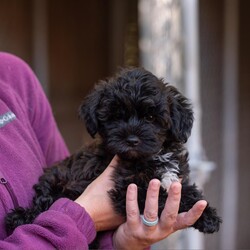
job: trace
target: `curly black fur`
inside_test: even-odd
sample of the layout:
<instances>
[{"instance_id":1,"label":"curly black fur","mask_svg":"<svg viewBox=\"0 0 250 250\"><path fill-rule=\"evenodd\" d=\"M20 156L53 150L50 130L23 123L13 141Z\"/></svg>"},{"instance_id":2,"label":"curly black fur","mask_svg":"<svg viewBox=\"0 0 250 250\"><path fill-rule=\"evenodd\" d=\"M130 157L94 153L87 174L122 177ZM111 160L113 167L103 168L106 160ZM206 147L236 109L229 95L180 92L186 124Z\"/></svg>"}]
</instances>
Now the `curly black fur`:
<instances>
[{"instance_id":1,"label":"curly black fur","mask_svg":"<svg viewBox=\"0 0 250 250\"><path fill-rule=\"evenodd\" d=\"M45 170L44 175L40 177L39 183L34 186L36 194L33 200L33 208L16 208L6 216L6 227L10 233L19 225L30 223L43 211L47 210L54 201L62 197L66 197L70 199L75 200L95 178L101 174L116 153L120 157L120 162L113 175L115 186L109 193L116 212L126 217L125 200L127 186L131 183L138 184L138 200L140 212L143 213L146 191L150 180L157 177L162 183L159 199L159 214L161 213L167 198L167 189L172 181L182 177L182 195L179 213L187 211L199 200L204 199L202 193L193 185L189 185L188 180L189 173L188 154L183 144L186 142L191 132L193 121L193 115L192 108L187 99L176 89L142 68L123 69L114 79L113 77L96 85L94 91L86 97L79 110L80 116L85 122L88 131L93 138L98 133L100 138L91 145L83 148L63 161ZM218 232L221 220L216 214L216 210L208 205L203 214L193 227L204 233Z\"/></svg>"}]
</instances>

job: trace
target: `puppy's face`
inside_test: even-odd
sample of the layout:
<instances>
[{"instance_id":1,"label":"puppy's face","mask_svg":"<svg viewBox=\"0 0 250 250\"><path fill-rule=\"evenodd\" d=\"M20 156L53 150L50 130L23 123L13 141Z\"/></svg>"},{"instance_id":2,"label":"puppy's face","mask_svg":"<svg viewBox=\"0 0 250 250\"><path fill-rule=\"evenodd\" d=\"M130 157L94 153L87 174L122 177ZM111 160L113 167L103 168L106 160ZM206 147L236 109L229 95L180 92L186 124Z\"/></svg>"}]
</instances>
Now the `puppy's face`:
<instances>
[{"instance_id":1,"label":"puppy's face","mask_svg":"<svg viewBox=\"0 0 250 250\"><path fill-rule=\"evenodd\" d=\"M107 150L114 154L118 154L120 158L131 159L138 159L148 157L158 153L167 143L180 142L186 142L191 130L193 119L192 111L187 101L174 87L166 85L152 74L146 70L137 68L124 70L114 78L101 82L96 86L94 91L86 98L80 109L80 116L84 119L88 132L94 137L97 132L102 138Z\"/></svg>"}]
</instances>

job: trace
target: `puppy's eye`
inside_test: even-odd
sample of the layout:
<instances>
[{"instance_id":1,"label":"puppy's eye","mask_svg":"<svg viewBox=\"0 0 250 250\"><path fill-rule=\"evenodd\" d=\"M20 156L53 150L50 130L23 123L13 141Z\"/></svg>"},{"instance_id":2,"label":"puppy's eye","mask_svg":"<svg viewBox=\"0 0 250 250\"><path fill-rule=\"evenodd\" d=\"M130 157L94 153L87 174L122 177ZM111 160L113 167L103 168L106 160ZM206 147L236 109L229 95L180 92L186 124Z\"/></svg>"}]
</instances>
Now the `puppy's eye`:
<instances>
[{"instance_id":1,"label":"puppy's eye","mask_svg":"<svg viewBox=\"0 0 250 250\"><path fill-rule=\"evenodd\" d=\"M144 117L145 120L149 122L153 122L155 119L156 118L152 115L148 115Z\"/></svg>"}]
</instances>

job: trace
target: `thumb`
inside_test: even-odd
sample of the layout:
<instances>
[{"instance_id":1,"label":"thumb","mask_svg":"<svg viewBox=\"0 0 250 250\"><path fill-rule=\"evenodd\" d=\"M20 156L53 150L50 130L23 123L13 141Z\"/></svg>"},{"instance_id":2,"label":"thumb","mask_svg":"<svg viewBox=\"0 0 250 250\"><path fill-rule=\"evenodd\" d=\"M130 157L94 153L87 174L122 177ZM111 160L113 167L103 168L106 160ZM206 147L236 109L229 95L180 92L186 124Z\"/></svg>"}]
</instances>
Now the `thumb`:
<instances>
[{"instance_id":1,"label":"thumb","mask_svg":"<svg viewBox=\"0 0 250 250\"><path fill-rule=\"evenodd\" d=\"M117 166L120 160L118 156L116 155L115 155L107 167L101 175L101 176L105 178L111 175L114 170Z\"/></svg>"}]
</instances>

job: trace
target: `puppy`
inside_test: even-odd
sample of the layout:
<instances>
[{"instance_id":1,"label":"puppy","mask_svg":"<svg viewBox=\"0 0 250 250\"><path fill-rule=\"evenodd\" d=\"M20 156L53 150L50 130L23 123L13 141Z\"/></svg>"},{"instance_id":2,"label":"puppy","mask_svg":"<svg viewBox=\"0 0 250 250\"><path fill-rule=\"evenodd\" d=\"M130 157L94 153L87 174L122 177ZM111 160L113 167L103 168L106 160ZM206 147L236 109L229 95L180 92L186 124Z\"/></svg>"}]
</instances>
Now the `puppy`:
<instances>
[{"instance_id":1,"label":"puppy","mask_svg":"<svg viewBox=\"0 0 250 250\"><path fill-rule=\"evenodd\" d=\"M74 200L81 194L90 183L102 173L114 156L118 155L120 159L119 166L115 169L113 174L114 188L109 192L115 211L126 218L125 200L127 187L130 183L135 183L138 187L138 201L141 214L143 214L147 188L150 180L156 178L160 180L161 184L159 199L159 216L163 209L168 195L167 192L172 182L182 179L182 194L179 213L189 210L198 200L205 199L195 184L189 185L189 176L188 153L184 145L190 135L193 122L193 113L192 108L187 99L176 89L142 68L122 69L115 77L99 82L92 93L86 97L79 110L80 117L84 120L87 130L92 137L99 136L91 145L84 147L77 152L61 162L47 169L34 187L36 194L33 200L33 208L16 208L6 216L6 225L8 232L12 232L19 225L31 223L37 215L48 209L55 200L64 197ZM213 233L219 230L221 220L216 213L216 209L208 206L193 227L204 233Z\"/></svg>"}]
</instances>

